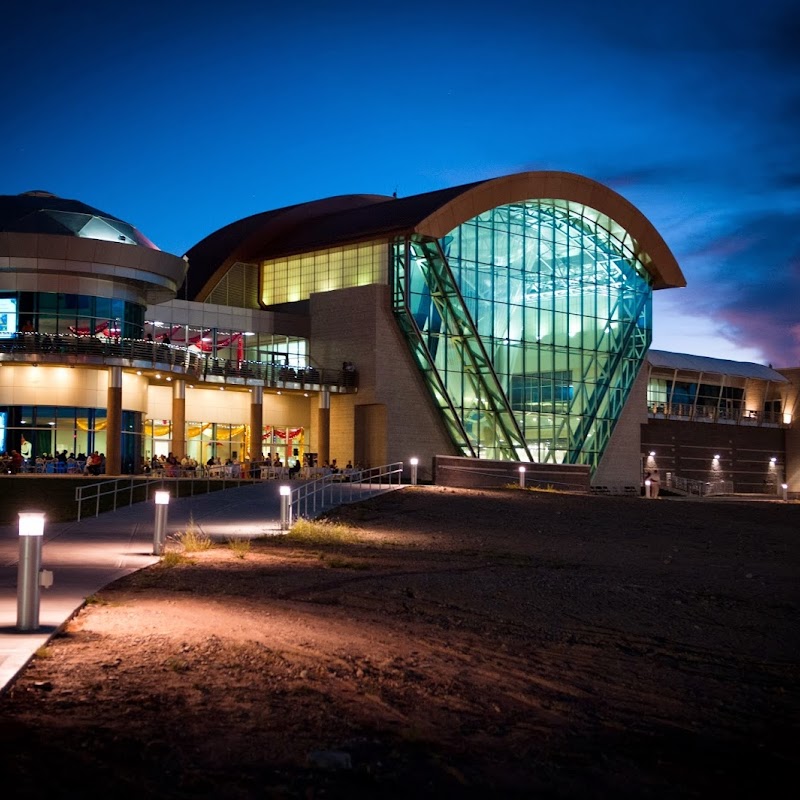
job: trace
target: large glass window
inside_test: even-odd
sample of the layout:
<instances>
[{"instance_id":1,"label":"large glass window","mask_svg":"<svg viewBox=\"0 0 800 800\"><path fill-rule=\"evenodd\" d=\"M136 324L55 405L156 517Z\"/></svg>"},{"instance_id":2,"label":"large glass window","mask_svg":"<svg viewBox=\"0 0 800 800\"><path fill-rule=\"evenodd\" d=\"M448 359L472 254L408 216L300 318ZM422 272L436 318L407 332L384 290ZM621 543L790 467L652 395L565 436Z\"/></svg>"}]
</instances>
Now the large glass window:
<instances>
[{"instance_id":1,"label":"large glass window","mask_svg":"<svg viewBox=\"0 0 800 800\"><path fill-rule=\"evenodd\" d=\"M395 307L417 358L446 417L464 442L456 442L466 454L490 458L583 463L597 465L651 340L651 281L637 244L623 228L593 209L563 200L532 200L492 209L460 225L437 243L419 239L396 243L393 260Z\"/></svg>"},{"instance_id":2,"label":"large glass window","mask_svg":"<svg viewBox=\"0 0 800 800\"><path fill-rule=\"evenodd\" d=\"M387 282L388 256L388 244L374 242L347 247L332 248L315 252L264 261L261 265L261 300L266 306L307 300L312 293Z\"/></svg>"},{"instance_id":3,"label":"large glass window","mask_svg":"<svg viewBox=\"0 0 800 800\"><path fill-rule=\"evenodd\" d=\"M29 406L0 406L0 414L5 418L6 426L4 450L18 449L23 454L31 467L39 459L51 458L65 451L67 456L84 457L95 450L105 454L107 447L107 409L75 407ZM128 472L132 464L137 464L140 444L140 433L141 415L135 412L122 411L122 471Z\"/></svg>"},{"instance_id":4,"label":"large glass window","mask_svg":"<svg viewBox=\"0 0 800 800\"><path fill-rule=\"evenodd\" d=\"M105 298L59 293L6 292L0 294L0 337L11 335L17 331L67 335L72 334L108 337L143 338L144 308L130 302ZM2 330L4 321L6 330Z\"/></svg>"}]
</instances>

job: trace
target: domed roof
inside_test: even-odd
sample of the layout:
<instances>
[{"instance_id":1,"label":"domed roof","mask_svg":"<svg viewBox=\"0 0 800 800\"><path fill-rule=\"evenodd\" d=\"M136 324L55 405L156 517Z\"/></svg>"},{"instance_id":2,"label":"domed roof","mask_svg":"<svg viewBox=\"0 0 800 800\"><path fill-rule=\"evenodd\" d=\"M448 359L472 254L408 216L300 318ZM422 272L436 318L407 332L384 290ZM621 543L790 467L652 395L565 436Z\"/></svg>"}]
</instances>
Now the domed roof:
<instances>
[{"instance_id":1,"label":"domed roof","mask_svg":"<svg viewBox=\"0 0 800 800\"><path fill-rule=\"evenodd\" d=\"M76 200L64 199L43 190L35 190L16 195L0 195L0 232L45 234L85 238L140 246L158 250L152 242L133 226L114 216L98 210Z\"/></svg>"}]
</instances>

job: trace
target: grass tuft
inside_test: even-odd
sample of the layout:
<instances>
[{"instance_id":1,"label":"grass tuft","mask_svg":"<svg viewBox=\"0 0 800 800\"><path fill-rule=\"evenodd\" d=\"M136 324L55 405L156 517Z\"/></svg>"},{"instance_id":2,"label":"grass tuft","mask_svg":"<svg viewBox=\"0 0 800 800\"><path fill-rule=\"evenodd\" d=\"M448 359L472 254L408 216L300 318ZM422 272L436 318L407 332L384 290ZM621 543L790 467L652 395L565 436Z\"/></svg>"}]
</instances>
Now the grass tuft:
<instances>
[{"instance_id":1,"label":"grass tuft","mask_svg":"<svg viewBox=\"0 0 800 800\"><path fill-rule=\"evenodd\" d=\"M191 559L182 553L175 551L168 551L163 554L160 562L163 567L170 568L186 564L191 562Z\"/></svg>"},{"instance_id":2,"label":"grass tuft","mask_svg":"<svg viewBox=\"0 0 800 800\"><path fill-rule=\"evenodd\" d=\"M185 552L196 552L208 550L212 547L212 541L210 537L202 532L202 530L196 524L192 515L190 515L189 523L186 530L175 535L175 539L181 544Z\"/></svg>"},{"instance_id":3,"label":"grass tuft","mask_svg":"<svg viewBox=\"0 0 800 800\"><path fill-rule=\"evenodd\" d=\"M336 543L337 544L354 543L358 541L358 537L355 531L348 526L323 520L311 520L300 518L292 527L286 535L287 540L295 543L315 545Z\"/></svg>"},{"instance_id":4,"label":"grass tuft","mask_svg":"<svg viewBox=\"0 0 800 800\"><path fill-rule=\"evenodd\" d=\"M251 540L248 538L229 538L227 542L228 546L236 557L243 560L249 553L251 549Z\"/></svg>"}]
</instances>

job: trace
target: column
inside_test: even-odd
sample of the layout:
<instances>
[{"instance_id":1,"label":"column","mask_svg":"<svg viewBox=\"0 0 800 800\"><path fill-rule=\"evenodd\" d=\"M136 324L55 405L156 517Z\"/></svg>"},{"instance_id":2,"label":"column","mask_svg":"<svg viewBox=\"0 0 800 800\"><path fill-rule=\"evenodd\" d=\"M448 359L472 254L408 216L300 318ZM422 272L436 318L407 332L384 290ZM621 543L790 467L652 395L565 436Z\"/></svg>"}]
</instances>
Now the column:
<instances>
[{"instance_id":1,"label":"column","mask_svg":"<svg viewBox=\"0 0 800 800\"><path fill-rule=\"evenodd\" d=\"M186 411L185 407L186 389L186 381L181 379L176 379L173 383L172 424L172 445L171 449L175 456L180 460L186 453L186 443L185 439L186 423Z\"/></svg>"},{"instance_id":2,"label":"column","mask_svg":"<svg viewBox=\"0 0 800 800\"><path fill-rule=\"evenodd\" d=\"M122 396L122 368L118 366L109 366L108 372L107 411L106 446L106 461L105 474L117 476L121 474Z\"/></svg>"},{"instance_id":3,"label":"column","mask_svg":"<svg viewBox=\"0 0 800 800\"><path fill-rule=\"evenodd\" d=\"M262 461L263 409L263 386L256 386L252 388L252 396L250 410L250 458L251 462Z\"/></svg>"},{"instance_id":4,"label":"column","mask_svg":"<svg viewBox=\"0 0 800 800\"><path fill-rule=\"evenodd\" d=\"M317 419L317 444L318 462L320 466L330 460L330 392L327 390L322 390L319 395L319 405Z\"/></svg>"}]
</instances>

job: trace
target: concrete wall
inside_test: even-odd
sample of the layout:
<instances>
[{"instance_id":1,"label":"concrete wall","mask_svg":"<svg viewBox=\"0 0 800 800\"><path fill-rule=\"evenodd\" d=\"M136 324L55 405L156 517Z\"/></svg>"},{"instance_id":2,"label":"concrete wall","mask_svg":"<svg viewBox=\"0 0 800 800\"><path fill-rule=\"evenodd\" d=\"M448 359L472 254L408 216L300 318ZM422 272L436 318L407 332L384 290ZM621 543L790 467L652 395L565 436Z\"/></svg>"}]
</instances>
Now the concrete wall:
<instances>
[{"instance_id":1,"label":"concrete wall","mask_svg":"<svg viewBox=\"0 0 800 800\"><path fill-rule=\"evenodd\" d=\"M384 443L369 440L368 451L376 457L385 452L385 462L407 461L416 455L420 460L419 481L430 481L432 458L438 454L454 454L454 448L444 431L442 421L395 322L391 307L389 285L373 285L315 294L310 298L312 324L310 352L317 365L323 368L340 369L344 360L352 361L358 373L358 392L353 394L331 395L331 457L342 463L356 456L356 418L361 420L360 436L385 436ZM356 412L359 406L384 406L383 412L373 408ZM385 432L379 432L380 419L385 419ZM358 447L367 446L363 438Z\"/></svg>"},{"instance_id":2,"label":"concrete wall","mask_svg":"<svg viewBox=\"0 0 800 800\"><path fill-rule=\"evenodd\" d=\"M630 396L615 427L609 442L592 480L592 487L612 493L637 493L642 481L641 455L642 451L641 440L642 425L647 422L647 368L642 366L631 390Z\"/></svg>"},{"instance_id":3,"label":"concrete wall","mask_svg":"<svg viewBox=\"0 0 800 800\"><path fill-rule=\"evenodd\" d=\"M776 457L778 466L785 463L785 429L660 419L651 419L642 428L642 449L644 453L655 452L654 460L660 471L663 487L668 471L679 477L707 482L717 480L732 481L736 493L760 493L777 491L776 483L780 478L776 467L771 465L771 459ZM719 455L718 463L714 462L714 455Z\"/></svg>"},{"instance_id":4,"label":"concrete wall","mask_svg":"<svg viewBox=\"0 0 800 800\"><path fill-rule=\"evenodd\" d=\"M582 465L532 464L528 463L446 456L437 456L434 460L434 484L439 485L468 488L485 488L521 485L519 467L525 467L524 483L526 487L549 488L586 493L590 491L590 467Z\"/></svg>"}]
</instances>

